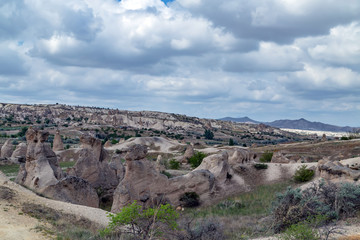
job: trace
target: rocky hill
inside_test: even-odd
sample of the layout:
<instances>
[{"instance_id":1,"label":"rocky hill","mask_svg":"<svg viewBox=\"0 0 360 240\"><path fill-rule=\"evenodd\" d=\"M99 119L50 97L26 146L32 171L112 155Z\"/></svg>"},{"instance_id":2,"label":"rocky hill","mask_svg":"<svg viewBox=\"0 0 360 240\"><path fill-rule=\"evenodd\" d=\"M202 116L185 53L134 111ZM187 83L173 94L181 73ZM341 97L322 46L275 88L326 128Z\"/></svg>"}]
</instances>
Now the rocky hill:
<instances>
[{"instance_id":1,"label":"rocky hill","mask_svg":"<svg viewBox=\"0 0 360 240\"><path fill-rule=\"evenodd\" d=\"M350 132L359 131L360 129L360 128L351 127L347 126L344 127L327 124L320 122L312 122L307 120L303 118L296 120L291 120L285 119L281 120L277 120L270 122L260 122L247 117L235 118L230 117L220 118L219 120L225 121L245 123L253 123L257 124L262 123L272 127L281 128L295 129L306 130L322 131L341 132Z\"/></svg>"},{"instance_id":2,"label":"rocky hill","mask_svg":"<svg viewBox=\"0 0 360 240\"><path fill-rule=\"evenodd\" d=\"M302 140L299 135L261 124L238 123L226 121L208 119L204 119L178 114L149 111L130 111L114 109L92 107L72 106L61 104L38 104L34 105L16 104L0 103L0 124L4 126L32 125L81 128L82 129L97 126L110 126L113 128L128 128L142 130L146 131L150 129L159 133L172 134L180 139L198 139L202 138L205 129L210 130L215 133L214 139L211 139L214 143L225 142L233 138L236 144L264 144Z\"/></svg>"},{"instance_id":3,"label":"rocky hill","mask_svg":"<svg viewBox=\"0 0 360 240\"><path fill-rule=\"evenodd\" d=\"M352 132L357 129L356 128L345 126L347 127L341 127L333 125L323 123L319 122L312 122L307 120L303 118L296 120L278 120L271 122L265 123L273 127L284 128L296 129L307 130L326 131L339 132Z\"/></svg>"}]
</instances>

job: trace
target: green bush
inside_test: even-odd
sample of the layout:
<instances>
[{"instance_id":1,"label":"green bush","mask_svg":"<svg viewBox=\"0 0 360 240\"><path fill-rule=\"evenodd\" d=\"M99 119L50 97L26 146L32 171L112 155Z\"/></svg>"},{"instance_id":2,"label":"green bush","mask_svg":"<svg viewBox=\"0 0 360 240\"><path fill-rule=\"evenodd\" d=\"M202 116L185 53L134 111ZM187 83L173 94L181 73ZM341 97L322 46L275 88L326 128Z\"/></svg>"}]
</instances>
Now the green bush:
<instances>
[{"instance_id":1,"label":"green bush","mask_svg":"<svg viewBox=\"0 0 360 240\"><path fill-rule=\"evenodd\" d=\"M263 163L257 163L253 165L255 169L259 170L263 169L267 169L268 167L268 165Z\"/></svg>"},{"instance_id":2,"label":"green bush","mask_svg":"<svg viewBox=\"0 0 360 240\"><path fill-rule=\"evenodd\" d=\"M195 207L200 205L199 199L199 195L195 192L186 192L182 195L181 195L179 199L183 206L186 207Z\"/></svg>"},{"instance_id":3,"label":"green bush","mask_svg":"<svg viewBox=\"0 0 360 240\"><path fill-rule=\"evenodd\" d=\"M197 152L187 161L190 163L191 167L195 168L199 166L204 158L206 157L206 154L201 152Z\"/></svg>"},{"instance_id":4,"label":"green bush","mask_svg":"<svg viewBox=\"0 0 360 240\"><path fill-rule=\"evenodd\" d=\"M214 137L214 133L213 132L209 130L205 130L204 133L205 140L206 139L212 140Z\"/></svg>"},{"instance_id":5,"label":"green bush","mask_svg":"<svg viewBox=\"0 0 360 240\"><path fill-rule=\"evenodd\" d=\"M172 178L172 176L169 172L165 171L161 171L161 175L162 174L168 177L168 178Z\"/></svg>"},{"instance_id":6,"label":"green bush","mask_svg":"<svg viewBox=\"0 0 360 240\"><path fill-rule=\"evenodd\" d=\"M319 232L315 229L307 222L301 222L303 223L299 223L291 225L279 238L281 240L321 240Z\"/></svg>"},{"instance_id":7,"label":"green bush","mask_svg":"<svg viewBox=\"0 0 360 240\"><path fill-rule=\"evenodd\" d=\"M306 182L312 179L315 173L314 170L309 169L308 170L306 165L303 165L297 169L295 173L294 178L295 182L300 182L298 183L305 182Z\"/></svg>"},{"instance_id":8,"label":"green bush","mask_svg":"<svg viewBox=\"0 0 360 240\"><path fill-rule=\"evenodd\" d=\"M260 158L260 162L271 162L272 156L273 156L273 152L269 151L265 151Z\"/></svg>"},{"instance_id":9,"label":"green bush","mask_svg":"<svg viewBox=\"0 0 360 240\"><path fill-rule=\"evenodd\" d=\"M132 235L136 239L148 239L161 236L168 231L173 231L178 228L177 219L179 218L179 214L175 210L170 204L160 205L155 208L144 208L135 201L133 203L127 206L122 208L120 212L116 214L109 213L107 217L110 217L110 222L107 228L106 228L100 233L104 236L109 235L115 232L120 232L126 234Z\"/></svg>"},{"instance_id":10,"label":"green bush","mask_svg":"<svg viewBox=\"0 0 360 240\"><path fill-rule=\"evenodd\" d=\"M175 159L171 159L169 162L169 168L175 170L176 170L180 169L180 162L176 161Z\"/></svg>"},{"instance_id":11,"label":"green bush","mask_svg":"<svg viewBox=\"0 0 360 240\"><path fill-rule=\"evenodd\" d=\"M231 137L229 140L229 146L234 146L234 144L235 144L233 139Z\"/></svg>"}]
</instances>

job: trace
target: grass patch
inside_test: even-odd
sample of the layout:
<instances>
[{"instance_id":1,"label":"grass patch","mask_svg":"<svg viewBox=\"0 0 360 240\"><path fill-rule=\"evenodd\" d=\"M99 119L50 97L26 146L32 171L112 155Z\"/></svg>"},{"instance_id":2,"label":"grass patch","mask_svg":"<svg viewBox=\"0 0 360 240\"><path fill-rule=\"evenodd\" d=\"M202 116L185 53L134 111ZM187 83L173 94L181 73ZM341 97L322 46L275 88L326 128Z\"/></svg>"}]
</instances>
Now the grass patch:
<instances>
[{"instance_id":1,"label":"grass patch","mask_svg":"<svg viewBox=\"0 0 360 240\"><path fill-rule=\"evenodd\" d=\"M0 171L1 171L7 176L12 176L17 175L20 166L17 164L13 164L9 165L6 165L0 166Z\"/></svg>"},{"instance_id":2,"label":"grass patch","mask_svg":"<svg viewBox=\"0 0 360 240\"><path fill-rule=\"evenodd\" d=\"M63 170L67 170L65 169L70 168L74 166L76 162L77 161L70 161L68 162L59 162L59 164L62 169Z\"/></svg>"},{"instance_id":3,"label":"grass patch","mask_svg":"<svg viewBox=\"0 0 360 240\"><path fill-rule=\"evenodd\" d=\"M212 216L234 216L238 215L242 216L263 215L269 214L271 210L272 203L275 199L278 192L281 192L286 190L288 186L293 184L290 182L284 182L275 184L260 186L256 187L253 191L246 193L241 194L235 197L222 201L216 205L211 206L202 208L196 210L199 217Z\"/></svg>"}]
</instances>

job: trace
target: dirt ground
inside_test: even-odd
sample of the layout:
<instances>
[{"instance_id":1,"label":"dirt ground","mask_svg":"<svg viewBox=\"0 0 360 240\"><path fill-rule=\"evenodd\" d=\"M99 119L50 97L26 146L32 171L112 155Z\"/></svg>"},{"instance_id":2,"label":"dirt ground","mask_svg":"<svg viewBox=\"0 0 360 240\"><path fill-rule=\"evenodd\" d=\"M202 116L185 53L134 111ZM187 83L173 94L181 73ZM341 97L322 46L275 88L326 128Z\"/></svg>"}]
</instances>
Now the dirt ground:
<instances>
[{"instance_id":1,"label":"dirt ground","mask_svg":"<svg viewBox=\"0 0 360 240\"><path fill-rule=\"evenodd\" d=\"M101 209L72 204L53 200L41 197L29 190L11 181L0 171L0 240L34 240L53 239L53 236L44 234L44 231L40 231L47 223L26 215L22 209L27 206L34 204L48 208L64 215L69 215L74 216L74 221L86 219L87 221L91 222L93 226L98 228L105 227L108 223L107 212Z\"/></svg>"}]
</instances>

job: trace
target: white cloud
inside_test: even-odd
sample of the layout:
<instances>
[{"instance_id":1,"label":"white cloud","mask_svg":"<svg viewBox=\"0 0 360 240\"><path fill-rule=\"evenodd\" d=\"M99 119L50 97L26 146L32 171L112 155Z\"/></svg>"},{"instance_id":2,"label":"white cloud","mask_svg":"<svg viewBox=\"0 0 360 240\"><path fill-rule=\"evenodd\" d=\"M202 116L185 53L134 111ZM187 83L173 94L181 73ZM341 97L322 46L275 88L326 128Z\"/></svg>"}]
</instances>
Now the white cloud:
<instances>
[{"instance_id":1,"label":"white cloud","mask_svg":"<svg viewBox=\"0 0 360 240\"><path fill-rule=\"evenodd\" d=\"M161 0L70 0L66 1L50 0L45 2L41 0L0 1L0 101L60 102L137 109L157 110L182 113L204 117L221 117L225 115L241 116L250 113L261 118L301 114L334 115L341 109L343 114L353 114L360 101L359 93L360 51L360 1L350 0L345 3L333 0L305 1L285 0L265 0L257 1L235 0L224 1L176 0L166 5Z\"/></svg>"}]
</instances>

